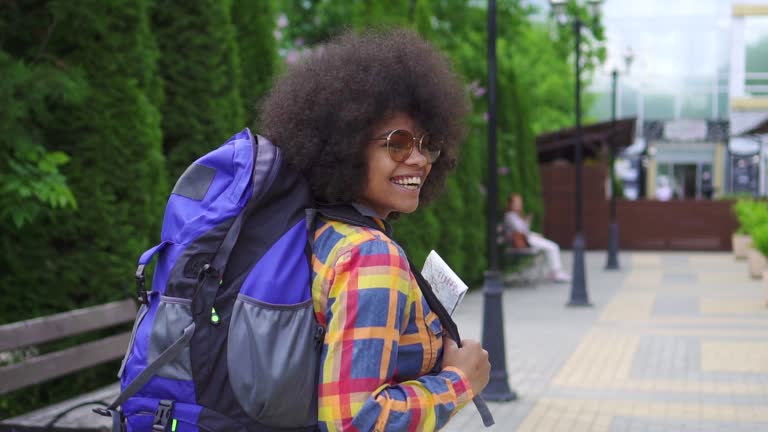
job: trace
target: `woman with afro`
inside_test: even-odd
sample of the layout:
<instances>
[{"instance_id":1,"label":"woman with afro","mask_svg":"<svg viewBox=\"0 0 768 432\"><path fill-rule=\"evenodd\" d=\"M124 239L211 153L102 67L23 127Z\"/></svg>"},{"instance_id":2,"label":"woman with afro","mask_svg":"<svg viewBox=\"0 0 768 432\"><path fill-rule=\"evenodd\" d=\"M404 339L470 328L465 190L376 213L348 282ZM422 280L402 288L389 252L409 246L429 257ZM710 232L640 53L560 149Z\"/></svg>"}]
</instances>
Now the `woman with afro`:
<instances>
[{"instance_id":1,"label":"woman with afro","mask_svg":"<svg viewBox=\"0 0 768 432\"><path fill-rule=\"evenodd\" d=\"M312 294L316 319L326 330L321 356L318 393L318 415L320 430L437 430L488 384L490 367L487 353L477 341L465 340L461 349L448 336L422 293L403 249L392 239L388 220L400 213L410 213L439 195L449 171L455 167L468 104L464 89L441 54L412 31L399 30L358 35L348 33L331 41L285 71L261 106L260 122L264 135L281 148L284 160L307 178L317 206L347 206L373 221L378 229L319 217L313 248Z\"/></svg>"}]
</instances>

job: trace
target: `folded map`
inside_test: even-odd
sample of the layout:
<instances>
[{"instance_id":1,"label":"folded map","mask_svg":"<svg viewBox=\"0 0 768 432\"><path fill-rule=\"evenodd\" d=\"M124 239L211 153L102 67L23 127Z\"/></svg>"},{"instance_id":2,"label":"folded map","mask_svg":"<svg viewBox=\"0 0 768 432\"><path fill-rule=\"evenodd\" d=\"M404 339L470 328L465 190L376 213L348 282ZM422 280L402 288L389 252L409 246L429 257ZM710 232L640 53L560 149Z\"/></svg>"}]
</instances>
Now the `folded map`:
<instances>
[{"instance_id":1,"label":"folded map","mask_svg":"<svg viewBox=\"0 0 768 432\"><path fill-rule=\"evenodd\" d=\"M430 284L434 292L447 311L452 314L467 292L468 287L433 249L429 254L426 260L422 271L422 275Z\"/></svg>"}]
</instances>

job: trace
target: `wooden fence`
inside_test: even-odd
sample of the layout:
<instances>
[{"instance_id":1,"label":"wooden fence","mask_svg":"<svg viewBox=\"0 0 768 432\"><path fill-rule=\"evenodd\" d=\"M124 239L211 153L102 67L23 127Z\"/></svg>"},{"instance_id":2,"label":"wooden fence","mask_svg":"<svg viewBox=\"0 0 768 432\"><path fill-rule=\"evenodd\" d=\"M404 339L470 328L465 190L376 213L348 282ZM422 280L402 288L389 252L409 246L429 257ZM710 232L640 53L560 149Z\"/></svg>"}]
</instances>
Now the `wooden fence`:
<instances>
[{"instance_id":1,"label":"wooden fence","mask_svg":"<svg viewBox=\"0 0 768 432\"><path fill-rule=\"evenodd\" d=\"M731 210L732 202L727 200L676 200L664 202L653 200L617 200L617 216L620 248L626 250L731 250L731 236L737 227L737 222ZM574 197L574 168L569 165L540 165L545 213L543 224L543 234L565 248L570 248L573 242L575 222ZM588 249L607 249L610 202L606 197L606 168L599 166L590 166L583 169L583 215L585 240Z\"/></svg>"}]
</instances>

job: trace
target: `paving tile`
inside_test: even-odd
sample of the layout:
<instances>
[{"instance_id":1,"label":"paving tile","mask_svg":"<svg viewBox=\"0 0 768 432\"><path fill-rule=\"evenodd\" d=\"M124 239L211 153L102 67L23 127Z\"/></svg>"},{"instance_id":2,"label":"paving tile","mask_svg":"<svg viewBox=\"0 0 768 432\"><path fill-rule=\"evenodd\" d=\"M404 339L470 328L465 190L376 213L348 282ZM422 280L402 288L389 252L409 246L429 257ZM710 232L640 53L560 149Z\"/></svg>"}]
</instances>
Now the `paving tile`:
<instances>
[{"instance_id":1,"label":"paving tile","mask_svg":"<svg viewBox=\"0 0 768 432\"><path fill-rule=\"evenodd\" d=\"M716 315L748 315L762 318L768 312L763 301L760 297L737 298L729 297L701 297L699 300L699 310L701 314Z\"/></svg>"},{"instance_id":2,"label":"paving tile","mask_svg":"<svg viewBox=\"0 0 768 432\"><path fill-rule=\"evenodd\" d=\"M617 416L613 418L608 432L635 431L660 432L747 432L765 431L768 430L768 423L707 421L701 421L690 419L684 420L653 419L632 417Z\"/></svg>"},{"instance_id":3,"label":"paving tile","mask_svg":"<svg viewBox=\"0 0 768 432\"><path fill-rule=\"evenodd\" d=\"M652 314L655 316L698 316L700 313L699 300L697 296L691 295L657 295L652 309Z\"/></svg>"},{"instance_id":4,"label":"paving tile","mask_svg":"<svg viewBox=\"0 0 768 432\"><path fill-rule=\"evenodd\" d=\"M722 372L749 372L763 374L768 374L768 342L760 341L747 342L741 341L737 342L731 341L706 341L702 343L701 352L701 369L705 371Z\"/></svg>"},{"instance_id":5,"label":"paving tile","mask_svg":"<svg viewBox=\"0 0 768 432\"><path fill-rule=\"evenodd\" d=\"M661 279L662 284L672 283L689 284L696 284L698 281L698 275L692 272L669 271L664 273Z\"/></svg>"},{"instance_id":6,"label":"paving tile","mask_svg":"<svg viewBox=\"0 0 768 432\"><path fill-rule=\"evenodd\" d=\"M633 432L716 432L768 431L768 319L763 284L748 277L745 261L735 261L730 253L621 253L622 270L615 272L604 272L605 253L601 251L586 253L587 286L593 308L567 308L570 285L543 284L537 288L509 288L503 293L504 333L509 384L520 396L519 401L506 403L488 402L498 424L487 431L600 432L628 431ZM469 293L454 316L464 337L482 338L483 293L479 290ZM444 431L463 432L486 430L471 405L457 414ZM570 256L566 251L563 263L570 269Z\"/></svg>"}]
</instances>

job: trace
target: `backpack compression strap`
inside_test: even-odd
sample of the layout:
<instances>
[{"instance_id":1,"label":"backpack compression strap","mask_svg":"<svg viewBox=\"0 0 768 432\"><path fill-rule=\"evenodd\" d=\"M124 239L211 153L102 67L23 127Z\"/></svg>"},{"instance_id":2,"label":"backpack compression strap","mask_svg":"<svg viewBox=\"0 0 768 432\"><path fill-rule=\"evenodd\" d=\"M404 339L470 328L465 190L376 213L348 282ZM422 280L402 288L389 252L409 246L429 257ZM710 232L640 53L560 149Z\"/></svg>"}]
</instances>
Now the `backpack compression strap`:
<instances>
[{"instance_id":1,"label":"backpack compression strap","mask_svg":"<svg viewBox=\"0 0 768 432\"><path fill-rule=\"evenodd\" d=\"M417 266L408 258L409 267L415 279L431 310L436 313L442 325L446 330L451 338L461 347L461 340L457 326L448 312L434 293L430 284L423 276ZM390 237L392 229L388 226L384 231L372 218L363 215L356 209L350 205L338 205L340 206L319 207L317 211L327 218L355 225L368 227L383 232ZM472 399L486 427L492 426L496 422L482 397L478 394ZM309 238L313 238L315 222L311 220L308 224L310 228ZM315 214L314 210L310 210L307 215L314 220Z\"/></svg>"}]
</instances>

